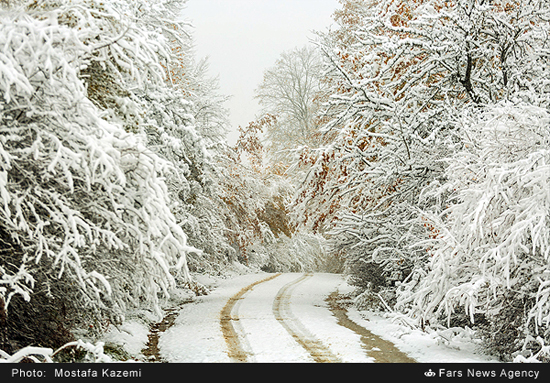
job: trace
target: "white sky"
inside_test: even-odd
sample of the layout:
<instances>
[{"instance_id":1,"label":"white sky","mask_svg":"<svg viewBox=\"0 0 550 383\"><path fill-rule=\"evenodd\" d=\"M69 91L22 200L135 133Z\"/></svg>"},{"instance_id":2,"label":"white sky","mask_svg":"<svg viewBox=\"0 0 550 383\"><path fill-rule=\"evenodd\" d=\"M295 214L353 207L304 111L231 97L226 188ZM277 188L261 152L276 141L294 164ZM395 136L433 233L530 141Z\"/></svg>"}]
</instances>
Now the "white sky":
<instances>
[{"instance_id":1,"label":"white sky","mask_svg":"<svg viewBox=\"0 0 550 383\"><path fill-rule=\"evenodd\" d=\"M230 110L232 130L228 138L229 143L235 143L237 126L245 126L256 117L259 107L254 97L254 91L262 80L264 71L275 64L276 60L282 52L305 45L314 37L312 31L324 31L333 23L332 14L339 6L338 0L188 0L187 7L183 13L185 19L192 22L195 28L194 34L196 45L197 58L208 57L211 76L219 76L220 94L233 96L224 106Z\"/></svg>"}]
</instances>

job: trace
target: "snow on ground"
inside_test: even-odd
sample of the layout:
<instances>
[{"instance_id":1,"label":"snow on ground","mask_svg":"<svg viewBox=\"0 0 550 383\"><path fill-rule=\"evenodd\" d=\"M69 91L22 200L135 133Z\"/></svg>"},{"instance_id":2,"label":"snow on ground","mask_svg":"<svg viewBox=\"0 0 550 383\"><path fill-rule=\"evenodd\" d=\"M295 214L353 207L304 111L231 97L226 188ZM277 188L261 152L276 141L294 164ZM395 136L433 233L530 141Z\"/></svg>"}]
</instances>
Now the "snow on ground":
<instances>
[{"instance_id":1,"label":"snow on ground","mask_svg":"<svg viewBox=\"0 0 550 383\"><path fill-rule=\"evenodd\" d=\"M210 294L198 297L195 302L185 305L173 326L162 334L159 341L159 347L161 351L161 356L168 362L187 362L191 363L202 362L230 362L226 350L226 345L220 327L220 312L229 298L238 292L244 287L260 279L265 278L266 274L249 274L235 277L225 280L220 280L218 286L212 289Z\"/></svg>"},{"instance_id":2,"label":"snow on ground","mask_svg":"<svg viewBox=\"0 0 550 383\"><path fill-rule=\"evenodd\" d=\"M435 331L424 332L419 329L413 329L380 313L361 312L354 308L349 308L348 315L350 319L375 334L391 342L399 349L420 363L499 363L496 358L485 354L481 348L479 340L474 338L468 331L462 331L452 337L448 337L453 331L439 333Z\"/></svg>"},{"instance_id":3,"label":"snow on ground","mask_svg":"<svg viewBox=\"0 0 550 383\"><path fill-rule=\"evenodd\" d=\"M299 274L285 274L267 282L258 285L237 303L233 311L238 313L239 321L234 323L240 336L244 341L243 347L253 355L251 362L286 362L311 361L309 354L300 346L296 342L280 324L272 313L273 305L273 298L286 283L296 280Z\"/></svg>"},{"instance_id":4,"label":"snow on ground","mask_svg":"<svg viewBox=\"0 0 550 383\"><path fill-rule=\"evenodd\" d=\"M219 314L228 299L249 284L266 277L264 273L238 276L227 280L222 280L210 295L199 297L196 302L185 306L173 326L161 336L160 343L161 354L168 362L228 362L225 343L220 329ZM234 311L238 311L239 319L237 329L246 338L244 346L255 355L253 361L308 362L312 359L292 338L274 318L272 312L273 298L281 287L299 277L299 274L284 274L274 279L258 285L243 297ZM342 292L350 291L341 274L317 274L296 287L292 295L292 312L315 337L322 340L345 362L371 362L372 358L365 355L357 334L336 324L336 319L329 311L324 300L332 292L338 289ZM400 349L419 362L478 362L497 361L479 353L478 346L471 338L457 336L447 343L435 333L427 333L412 329L379 314L366 313L351 309L349 315L352 320L385 339L391 341Z\"/></svg>"},{"instance_id":5,"label":"snow on ground","mask_svg":"<svg viewBox=\"0 0 550 383\"><path fill-rule=\"evenodd\" d=\"M407 325L405 319L401 320L399 315L395 315L391 313L378 313L366 311L360 311L351 306L348 310L349 319L384 339L390 341L399 349L420 363L499 363L498 359L485 353L481 346L481 341L475 338L472 331L461 329L451 329L444 331L429 330L425 331ZM338 289L342 293L349 293L354 289L342 280L341 284Z\"/></svg>"},{"instance_id":6,"label":"snow on ground","mask_svg":"<svg viewBox=\"0 0 550 383\"><path fill-rule=\"evenodd\" d=\"M269 274L261 273L240 276L223 281L209 295L198 298L196 302L186 305L172 327L161 336L159 344L162 356L169 362L230 362L221 330L219 314L229 298L251 283L265 278ZM289 273L257 285L238 302L233 311L238 313L239 321L234 321L236 329L243 340L243 347L253 355L252 362L312 362L311 357L288 333L273 316L273 298L283 286L299 278L301 274ZM336 325L336 321L326 306L324 300L341 282L341 276L327 274L317 274L302 284L298 285L292 295L292 312L313 335L319 339L325 339L333 351L346 362L371 362L372 358L366 356L359 343L359 337L351 331Z\"/></svg>"},{"instance_id":7,"label":"snow on ground","mask_svg":"<svg viewBox=\"0 0 550 383\"><path fill-rule=\"evenodd\" d=\"M332 292L336 291L341 284L343 280L341 275L333 274L316 274L297 287L293 294L293 302L292 309L303 324L316 338L321 340L344 362L356 363L363 362L374 362L373 358L366 355L361 343L361 337L353 331L337 324L337 320L328 308L325 300Z\"/></svg>"},{"instance_id":8,"label":"snow on ground","mask_svg":"<svg viewBox=\"0 0 550 383\"><path fill-rule=\"evenodd\" d=\"M139 355L144 348L148 340L149 326L144 321L140 321L135 319L127 320L122 326L117 327L111 326L108 332L104 335L103 340L106 343L114 343L123 346L124 350L131 355Z\"/></svg>"},{"instance_id":9,"label":"snow on ground","mask_svg":"<svg viewBox=\"0 0 550 383\"><path fill-rule=\"evenodd\" d=\"M225 279L202 279L203 283L209 285L210 294L197 297L196 301L184 305L173 326L160 335L159 345L161 356L168 362L202 363L207 362L230 362L220 324L220 312L230 298L245 287L270 275L265 272L235 276ZM234 307L233 314L239 317L239 321L232 321L242 340L243 348L254 355L250 361L255 362L312 362L311 356L290 336L273 315L273 298L284 285L299 278L301 274L288 273L256 286L242 297ZM385 314L360 311L349 307L349 318L373 333L393 343L402 351L419 362L499 362L495 359L483 354L477 341L467 331L451 337L449 333L425 332L409 327ZM339 325L327 306L325 299L332 292L337 290L343 293L351 291L343 276L334 274L317 274L297 285L292 292L291 309L293 314L311 335L321 340L344 362L373 362L361 346L359 334ZM117 330L112 330L106 339L125 346L126 350L135 356L147 342L144 322L130 320Z\"/></svg>"},{"instance_id":10,"label":"snow on ground","mask_svg":"<svg viewBox=\"0 0 550 383\"><path fill-rule=\"evenodd\" d=\"M273 314L273 299L282 287L298 279L302 274L289 273L257 286L248 294L237 309L240 317L239 326L245 335L256 362L313 362L312 357L302 348L276 319ZM352 331L338 325L336 318L332 315L325 302L326 297L341 283L341 278L333 274L316 274L311 278L307 279L293 289L291 301L291 309L294 320L298 320L304 335L309 338L322 340L336 356L345 362L371 362L374 360L366 355L360 344L360 337Z\"/></svg>"}]
</instances>

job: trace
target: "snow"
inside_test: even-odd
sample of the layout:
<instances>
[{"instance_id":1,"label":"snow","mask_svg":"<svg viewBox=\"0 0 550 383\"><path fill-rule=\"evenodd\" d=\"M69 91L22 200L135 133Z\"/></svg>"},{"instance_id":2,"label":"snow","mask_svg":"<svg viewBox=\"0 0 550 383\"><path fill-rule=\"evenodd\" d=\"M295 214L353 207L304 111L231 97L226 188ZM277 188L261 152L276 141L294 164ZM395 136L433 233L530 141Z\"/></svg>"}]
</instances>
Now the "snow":
<instances>
[{"instance_id":1,"label":"snow","mask_svg":"<svg viewBox=\"0 0 550 383\"><path fill-rule=\"evenodd\" d=\"M250 274L219 281L219 286L207 295L198 297L196 301L184 306L172 327L162 334L159 340L159 345L162 357L169 362L230 362L225 350L226 348L219 322L219 314L228 299L242 288L266 276L264 275Z\"/></svg>"},{"instance_id":2,"label":"snow","mask_svg":"<svg viewBox=\"0 0 550 383\"><path fill-rule=\"evenodd\" d=\"M149 327L145 321L141 321L134 319L125 322L122 326L118 327L111 326L105 335L104 338L105 343L109 342L123 346L124 350L131 355L139 355L144 348L145 348L148 341Z\"/></svg>"},{"instance_id":3,"label":"snow","mask_svg":"<svg viewBox=\"0 0 550 383\"><path fill-rule=\"evenodd\" d=\"M272 312L273 298L282 286L296 279L296 274L288 274L258 285L235 305L233 312L238 312L239 320L236 324L237 332L246 339L245 347L254 355L251 361L256 362L295 362L309 359L309 354L299 346L283 327L277 321Z\"/></svg>"},{"instance_id":4,"label":"snow","mask_svg":"<svg viewBox=\"0 0 550 383\"><path fill-rule=\"evenodd\" d=\"M161 356L168 362L202 363L207 362L230 362L220 324L220 312L230 298L247 286L270 275L265 273L255 273L215 281L210 294L199 297L193 302L184 306L173 326L162 334L159 341ZM312 358L289 334L273 316L273 298L284 285L299 278L303 274L295 273L285 273L271 280L258 284L238 301L232 312L233 316L238 315L239 321L233 321L245 350L253 354L248 362L313 362ZM331 274L316 274L296 285L292 292L291 309L293 314L310 335L322 341L343 362L374 362L361 345L359 335L352 331L339 325L327 306L325 299L332 291L349 292L351 288L345 281L343 275ZM425 332L409 327L382 314L363 312L350 308L348 314L350 319L377 335L393 343L401 350L419 362L498 362L482 353L476 340L466 331L453 337L435 332Z\"/></svg>"},{"instance_id":5,"label":"snow","mask_svg":"<svg viewBox=\"0 0 550 383\"><path fill-rule=\"evenodd\" d=\"M495 363L500 362L495 358L484 354L478 340L467 333L459 334L449 340L444 339L441 334L435 331L424 332L419 329L414 329L394 321L390 317L386 317L380 314L368 312L360 312L352 307L348 313L350 319L377 335L392 342L402 351L420 363Z\"/></svg>"},{"instance_id":6,"label":"snow","mask_svg":"<svg viewBox=\"0 0 550 383\"><path fill-rule=\"evenodd\" d=\"M351 330L341 326L337 325L337 320L332 314L328 308L325 300L328 295L336 290L342 283L342 276L335 274L315 274L313 278L306 280L303 284L298 286L293 294L293 304L292 309L295 314L307 329L312 332L315 337L323 340L336 355L344 362L374 362L373 358L366 356L365 350L361 346L360 336Z\"/></svg>"}]
</instances>

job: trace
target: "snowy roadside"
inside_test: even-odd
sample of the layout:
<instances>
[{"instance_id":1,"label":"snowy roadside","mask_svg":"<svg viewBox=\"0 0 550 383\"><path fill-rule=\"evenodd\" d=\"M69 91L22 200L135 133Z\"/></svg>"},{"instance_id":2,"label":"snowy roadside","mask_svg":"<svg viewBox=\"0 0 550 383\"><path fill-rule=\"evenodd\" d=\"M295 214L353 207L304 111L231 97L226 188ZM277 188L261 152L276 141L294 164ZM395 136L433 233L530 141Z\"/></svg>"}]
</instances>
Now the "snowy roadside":
<instances>
[{"instance_id":1,"label":"snowy roadside","mask_svg":"<svg viewBox=\"0 0 550 383\"><path fill-rule=\"evenodd\" d=\"M379 313L368 311L361 311L352 306L347 309L349 319L380 337L393 343L399 349L420 363L500 363L495 357L485 354L481 345L481 340L475 338L473 331L461 329L451 329L444 331L427 330L423 331L406 324L406 320L397 315L390 313ZM339 292L343 294L352 292L354 288L344 281L338 288Z\"/></svg>"},{"instance_id":2,"label":"snowy roadside","mask_svg":"<svg viewBox=\"0 0 550 383\"><path fill-rule=\"evenodd\" d=\"M388 314L359 311L355 308L351 307L347 313L350 319L378 336L394 343L396 347L420 363L500 363L495 357L484 354L480 341L474 337L473 332L461 329L451 329L441 332L433 330L425 332L419 329L414 329L404 324L398 318L393 318Z\"/></svg>"}]
</instances>

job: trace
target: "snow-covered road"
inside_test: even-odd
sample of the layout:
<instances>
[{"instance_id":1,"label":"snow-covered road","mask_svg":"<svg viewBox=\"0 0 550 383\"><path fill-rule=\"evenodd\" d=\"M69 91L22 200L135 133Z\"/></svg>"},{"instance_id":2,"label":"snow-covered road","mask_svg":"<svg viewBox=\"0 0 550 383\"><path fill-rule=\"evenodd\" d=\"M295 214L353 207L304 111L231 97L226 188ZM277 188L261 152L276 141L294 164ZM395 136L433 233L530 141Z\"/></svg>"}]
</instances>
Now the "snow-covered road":
<instances>
[{"instance_id":1,"label":"snow-covered road","mask_svg":"<svg viewBox=\"0 0 550 383\"><path fill-rule=\"evenodd\" d=\"M337 315L334 304L328 298L351 290L340 274L311 274L293 273L273 274L261 273L244 275L221 281L210 294L199 297L195 302L184 305L173 326L161 334L159 342L160 355L167 362L379 362L486 362L492 359L476 353L475 345L468 338L448 346L444 344L432 334L420 334L414 331L403 331L403 327L381 318L363 319L355 309L343 310Z\"/></svg>"},{"instance_id":2,"label":"snow-covered road","mask_svg":"<svg viewBox=\"0 0 550 383\"><path fill-rule=\"evenodd\" d=\"M341 276L333 274L263 274L247 275L232 279L195 303L186 305L172 327L161 335L159 344L162 358L170 362L306 362L310 361L341 362L373 362L373 358L367 355L358 334L338 324L325 301L329 294L337 290L343 281Z\"/></svg>"}]
</instances>

